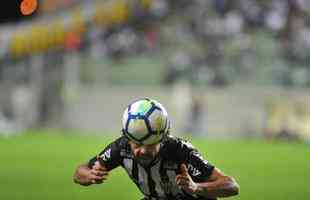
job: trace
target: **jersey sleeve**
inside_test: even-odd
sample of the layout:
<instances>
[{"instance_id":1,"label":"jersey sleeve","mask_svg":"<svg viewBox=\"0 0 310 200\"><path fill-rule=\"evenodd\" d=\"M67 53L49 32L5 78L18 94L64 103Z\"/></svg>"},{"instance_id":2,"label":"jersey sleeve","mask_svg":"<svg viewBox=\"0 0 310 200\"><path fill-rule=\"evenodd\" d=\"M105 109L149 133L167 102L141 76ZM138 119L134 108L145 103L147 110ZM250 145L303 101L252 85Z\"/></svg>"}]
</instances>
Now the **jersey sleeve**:
<instances>
[{"instance_id":1,"label":"jersey sleeve","mask_svg":"<svg viewBox=\"0 0 310 200\"><path fill-rule=\"evenodd\" d=\"M203 158L196 148L194 148L192 144L188 142L182 141L181 144L182 158L183 156L182 160L185 160L189 173L194 181L197 182L201 182L205 181L209 178L212 173L214 169L214 166L207 160Z\"/></svg>"},{"instance_id":2,"label":"jersey sleeve","mask_svg":"<svg viewBox=\"0 0 310 200\"><path fill-rule=\"evenodd\" d=\"M122 162L122 158L120 154L120 153L122 146L122 138L120 138L111 143L102 151L100 153L89 160L88 165L89 168L93 168L92 167L98 159L97 157L98 157L99 155L100 161L108 170L111 170L119 166Z\"/></svg>"}]
</instances>

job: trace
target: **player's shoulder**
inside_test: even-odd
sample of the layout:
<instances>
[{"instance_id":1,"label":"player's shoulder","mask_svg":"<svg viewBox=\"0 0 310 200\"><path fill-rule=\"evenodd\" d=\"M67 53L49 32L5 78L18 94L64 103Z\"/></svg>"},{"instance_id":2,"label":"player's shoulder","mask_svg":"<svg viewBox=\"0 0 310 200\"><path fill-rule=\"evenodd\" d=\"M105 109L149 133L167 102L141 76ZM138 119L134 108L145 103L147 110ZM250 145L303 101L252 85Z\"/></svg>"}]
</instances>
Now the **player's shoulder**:
<instances>
[{"instance_id":1,"label":"player's shoulder","mask_svg":"<svg viewBox=\"0 0 310 200\"><path fill-rule=\"evenodd\" d=\"M123 135L121 136L116 139L115 138L115 142L119 144L120 145L127 145L128 144L128 140L127 137L126 137Z\"/></svg>"},{"instance_id":2,"label":"player's shoulder","mask_svg":"<svg viewBox=\"0 0 310 200\"><path fill-rule=\"evenodd\" d=\"M120 136L120 137L114 140L110 145L114 147L115 148L117 148L121 150L121 149L125 149L129 148L129 146L128 139L124 136Z\"/></svg>"},{"instance_id":3,"label":"player's shoulder","mask_svg":"<svg viewBox=\"0 0 310 200\"><path fill-rule=\"evenodd\" d=\"M163 146L167 147L178 148L194 148L194 147L190 142L186 140L175 136L169 135L163 140Z\"/></svg>"},{"instance_id":4,"label":"player's shoulder","mask_svg":"<svg viewBox=\"0 0 310 200\"><path fill-rule=\"evenodd\" d=\"M193 150L195 150L194 146L189 142L186 140L175 136L169 135L163 140L162 145L162 153L168 156L178 156L189 152Z\"/></svg>"}]
</instances>

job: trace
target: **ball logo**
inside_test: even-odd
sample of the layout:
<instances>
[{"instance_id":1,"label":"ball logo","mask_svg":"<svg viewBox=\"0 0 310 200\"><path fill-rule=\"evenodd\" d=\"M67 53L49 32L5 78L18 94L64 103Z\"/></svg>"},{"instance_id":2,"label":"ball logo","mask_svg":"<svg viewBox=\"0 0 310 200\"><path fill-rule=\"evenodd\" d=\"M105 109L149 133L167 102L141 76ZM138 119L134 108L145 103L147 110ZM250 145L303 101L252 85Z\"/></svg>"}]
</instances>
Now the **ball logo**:
<instances>
[{"instance_id":1,"label":"ball logo","mask_svg":"<svg viewBox=\"0 0 310 200\"><path fill-rule=\"evenodd\" d=\"M29 15L33 13L37 8L38 7L38 3L37 0L23 0L20 5L20 10L23 15Z\"/></svg>"}]
</instances>

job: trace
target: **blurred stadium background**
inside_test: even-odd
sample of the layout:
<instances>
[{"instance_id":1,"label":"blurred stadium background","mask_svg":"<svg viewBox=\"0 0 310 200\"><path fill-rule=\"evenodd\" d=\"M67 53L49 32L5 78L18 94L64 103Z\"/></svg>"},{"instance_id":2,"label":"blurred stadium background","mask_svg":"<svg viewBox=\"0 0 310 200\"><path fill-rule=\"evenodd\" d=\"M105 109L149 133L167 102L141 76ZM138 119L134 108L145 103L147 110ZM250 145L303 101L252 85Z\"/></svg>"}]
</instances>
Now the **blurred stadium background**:
<instances>
[{"instance_id":1,"label":"blurred stadium background","mask_svg":"<svg viewBox=\"0 0 310 200\"><path fill-rule=\"evenodd\" d=\"M232 199L308 199L310 194L308 184L310 164L309 160L310 122L310 1L304 0L135 0L39 0L37 9L31 16L24 16L18 12L21 1L16 1L0 14L0 159L0 199L79 199L102 198L110 199L139 199L140 193L119 169L113 174L109 184L85 189L72 184L71 177L77 164L84 162L120 134L122 112L129 102L144 96L156 99L165 105L172 120L172 134L190 139L212 161L226 172L236 177L241 186L241 195Z\"/></svg>"}]
</instances>

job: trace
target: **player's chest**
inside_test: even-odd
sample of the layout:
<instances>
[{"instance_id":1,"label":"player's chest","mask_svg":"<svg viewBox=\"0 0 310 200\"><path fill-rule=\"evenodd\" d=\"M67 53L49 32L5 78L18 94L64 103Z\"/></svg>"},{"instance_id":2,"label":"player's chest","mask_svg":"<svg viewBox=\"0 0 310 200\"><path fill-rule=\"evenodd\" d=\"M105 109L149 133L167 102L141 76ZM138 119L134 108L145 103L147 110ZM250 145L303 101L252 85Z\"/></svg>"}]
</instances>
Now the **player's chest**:
<instances>
[{"instance_id":1,"label":"player's chest","mask_svg":"<svg viewBox=\"0 0 310 200\"><path fill-rule=\"evenodd\" d=\"M175 182L175 178L177 174L178 166L177 164L172 162L160 160L150 167L145 168L140 165L131 158L125 158L123 161L123 165L131 179L133 180L143 193L147 195L151 195L155 193L159 196L166 196L167 194L176 195L182 192L177 186Z\"/></svg>"}]
</instances>

